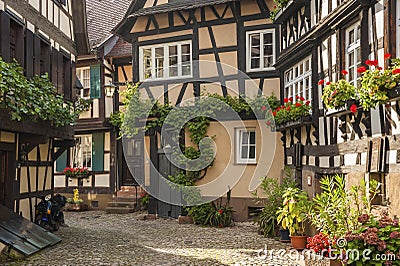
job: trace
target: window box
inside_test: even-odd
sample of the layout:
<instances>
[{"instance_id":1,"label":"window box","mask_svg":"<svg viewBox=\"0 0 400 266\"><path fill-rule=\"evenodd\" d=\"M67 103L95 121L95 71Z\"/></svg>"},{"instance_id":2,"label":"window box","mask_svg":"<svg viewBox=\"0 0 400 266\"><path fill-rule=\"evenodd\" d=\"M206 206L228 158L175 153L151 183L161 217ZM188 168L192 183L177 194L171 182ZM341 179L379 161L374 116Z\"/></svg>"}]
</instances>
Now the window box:
<instances>
[{"instance_id":1,"label":"window box","mask_svg":"<svg viewBox=\"0 0 400 266\"><path fill-rule=\"evenodd\" d=\"M301 118L295 121L291 121L281 124L275 126L275 130L276 132L280 131L284 131L289 129L296 128L306 125L308 125L312 124L312 121L311 116L304 116L306 117L301 117Z\"/></svg>"},{"instance_id":2,"label":"window box","mask_svg":"<svg viewBox=\"0 0 400 266\"><path fill-rule=\"evenodd\" d=\"M387 91L387 95L391 101L398 100L400 99L400 86L398 86L392 89L388 90Z\"/></svg>"},{"instance_id":3,"label":"window box","mask_svg":"<svg viewBox=\"0 0 400 266\"><path fill-rule=\"evenodd\" d=\"M350 108L353 104L359 105L358 101L357 101L353 99L349 99L351 100L347 100L344 106L342 106L335 108L330 108L326 110L325 115L328 117L338 117L351 113Z\"/></svg>"}]
</instances>

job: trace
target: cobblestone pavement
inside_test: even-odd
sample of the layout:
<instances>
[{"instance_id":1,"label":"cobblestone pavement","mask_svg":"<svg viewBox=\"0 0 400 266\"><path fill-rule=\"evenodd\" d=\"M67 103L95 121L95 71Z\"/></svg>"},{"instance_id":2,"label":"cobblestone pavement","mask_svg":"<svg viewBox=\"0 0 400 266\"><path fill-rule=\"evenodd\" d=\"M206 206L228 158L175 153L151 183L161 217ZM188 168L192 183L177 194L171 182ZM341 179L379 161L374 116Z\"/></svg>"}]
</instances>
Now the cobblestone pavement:
<instances>
[{"instance_id":1,"label":"cobblestone pavement","mask_svg":"<svg viewBox=\"0 0 400 266\"><path fill-rule=\"evenodd\" d=\"M107 214L97 211L78 213L66 213L66 222L70 227L61 227L57 234L63 238L62 242L35 255L24 261L12 264L13 265L159 265L257 265L279 266L283 265L294 266L299 264L287 258L266 258L257 254L265 248L272 249L289 249L288 245L258 235L256 226L251 223L237 223L233 228L213 228L194 225L179 225L176 220L159 219L151 221L144 221L140 219L143 213L137 213L124 215Z\"/></svg>"}]
</instances>

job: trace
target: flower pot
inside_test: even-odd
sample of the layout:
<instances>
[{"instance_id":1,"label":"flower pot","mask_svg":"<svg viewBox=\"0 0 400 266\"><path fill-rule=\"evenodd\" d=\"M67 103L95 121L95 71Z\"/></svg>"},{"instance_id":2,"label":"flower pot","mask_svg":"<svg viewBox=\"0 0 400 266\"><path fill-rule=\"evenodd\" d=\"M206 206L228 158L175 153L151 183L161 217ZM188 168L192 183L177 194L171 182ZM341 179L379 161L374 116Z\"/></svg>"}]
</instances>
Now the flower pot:
<instances>
[{"instance_id":1,"label":"flower pot","mask_svg":"<svg viewBox=\"0 0 400 266\"><path fill-rule=\"evenodd\" d=\"M283 131L292 128L297 128L305 125L309 125L312 124L312 120L310 115L302 117L295 121L291 121L281 124L275 126L275 131Z\"/></svg>"},{"instance_id":2,"label":"flower pot","mask_svg":"<svg viewBox=\"0 0 400 266\"><path fill-rule=\"evenodd\" d=\"M283 229L281 229L279 230L281 237L280 241L283 242L290 242L291 240L289 234L289 230Z\"/></svg>"},{"instance_id":3,"label":"flower pot","mask_svg":"<svg viewBox=\"0 0 400 266\"><path fill-rule=\"evenodd\" d=\"M330 262L330 264L328 265L333 266L342 266L343 265L341 261L336 259L334 260L335 259L331 259Z\"/></svg>"},{"instance_id":4,"label":"flower pot","mask_svg":"<svg viewBox=\"0 0 400 266\"><path fill-rule=\"evenodd\" d=\"M307 237L305 236L290 236L291 242L293 248L299 250L304 250L306 248L307 242Z\"/></svg>"}]
</instances>

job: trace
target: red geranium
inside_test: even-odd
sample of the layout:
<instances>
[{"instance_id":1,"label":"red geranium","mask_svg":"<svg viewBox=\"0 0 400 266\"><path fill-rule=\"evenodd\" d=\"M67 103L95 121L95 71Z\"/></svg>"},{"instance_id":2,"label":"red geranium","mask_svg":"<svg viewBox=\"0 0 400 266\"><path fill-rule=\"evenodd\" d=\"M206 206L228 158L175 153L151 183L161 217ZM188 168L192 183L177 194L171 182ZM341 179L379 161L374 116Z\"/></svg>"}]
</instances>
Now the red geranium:
<instances>
[{"instance_id":1,"label":"red geranium","mask_svg":"<svg viewBox=\"0 0 400 266\"><path fill-rule=\"evenodd\" d=\"M342 70L341 73L343 75L347 75L348 73L348 71L346 70Z\"/></svg>"},{"instance_id":2,"label":"red geranium","mask_svg":"<svg viewBox=\"0 0 400 266\"><path fill-rule=\"evenodd\" d=\"M297 107L300 107L302 104L298 102L294 105Z\"/></svg>"},{"instance_id":3,"label":"red geranium","mask_svg":"<svg viewBox=\"0 0 400 266\"><path fill-rule=\"evenodd\" d=\"M392 72L393 75L400 74L400 70L398 67L396 70L395 68Z\"/></svg>"},{"instance_id":4,"label":"red geranium","mask_svg":"<svg viewBox=\"0 0 400 266\"><path fill-rule=\"evenodd\" d=\"M291 97L290 96L289 101L293 101L293 97Z\"/></svg>"},{"instance_id":5,"label":"red geranium","mask_svg":"<svg viewBox=\"0 0 400 266\"><path fill-rule=\"evenodd\" d=\"M324 80L319 80L318 85L323 85L324 84Z\"/></svg>"},{"instance_id":6,"label":"red geranium","mask_svg":"<svg viewBox=\"0 0 400 266\"><path fill-rule=\"evenodd\" d=\"M360 66L357 70L358 74L359 72L360 74L365 72L366 71L366 67L364 66Z\"/></svg>"},{"instance_id":7,"label":"red geranium","mask_svg":"<svg viewBox=\"0 0 400 266\"><path fill-rule=\"evenodd\" d=\"M261 109L263 111L267 110L267 107L266 106L262 106Z\"/></svg>"},{"instance_id":8,"label":"red geranium","mask_svg":"<svg viewBox=\"0 0 400 266\"><path fill-rule=\"evenodd\" d=\"M288 103L289 101L289 99L288 98L284 98L284 103Z\"/></svg>"},{"instance_id":9,"label":"red geranium","mask_svg":"<svg viewBox=\"0 0 400 266\"><path fill-rule=\"evenodd\" d=\"M269 127L271 125L271 121L267 121L266 123Z\"/></svg>"},{"instance_id":10,"label":"red geranium","mask_svg":"<svg viewBox=\"0 0 400 266\"><path fill-rule=\"evenodd\" d=\"M291 107L289 106L285 109L288 111L292 110L291 109Z\"/></svg>"},{"instance_id":11,"label":"red geranium","mask_svg":"<svg viewBox=\"0 0 400 266\"><path fill-rule=\"evenodd\" d=\"M385 59L387 59L391 58L391 54L390 53L386 53L384 56Z\"/></svg>"},{"instance_id":12,"label":"red geranium","mask_svg":"<svg viewBox=\"0 0 400 266\"><path fill-rule=\"evenodd\" d=\"M222 216L223 210L221 208L219 211L219 215L220 213Z\"/></svg>"},{"instance_id":13,"label":"red geranium","mask_svg":"<svg viewBox=\"0 0 400 266\"><path fill-rule=\"evenodd\" d=\"M332 83L328 81L328 82L325 84L329 86L329 85Z\"/></svg>"},{"instance_id":14,"label":"red geranium","mask_svg":"<svg viewBox=\"0 0 400 266\"><path fill-rule=\"evenodd\" d=\"M300 97L301 102L302 101L305 101L305 98L304 97Z\"/></svg>"},{"instance_id":15,"label":"red geranium","mask_svg":"<svg viewBox=\"0 0 400 266\"><path fill-rule=\"evenodd\" d=\"M353 113L356 113L358 108L359 107L355 104L354 104L350 107L350 111Z\"/></svg>"},{"instance_id":16,"label":"red geranium","mask_svg":"<svg viewBox=\"0 0 400 266\"><path fill-rule=\"evenodd\" d=\"M306 101L305 105L306 103L306 105L310 105L310 101L308 101L310 100Z\"/></svg>"},{"instance_id":17,"label":"red geranium","mask_svg":"<svg viewBox=\"0 0 400 266\"><path fill-rule=\"evenodd\" d=\"M272 113L275 118L277 112L275 111Z\"/></svg>"}]
</instances>

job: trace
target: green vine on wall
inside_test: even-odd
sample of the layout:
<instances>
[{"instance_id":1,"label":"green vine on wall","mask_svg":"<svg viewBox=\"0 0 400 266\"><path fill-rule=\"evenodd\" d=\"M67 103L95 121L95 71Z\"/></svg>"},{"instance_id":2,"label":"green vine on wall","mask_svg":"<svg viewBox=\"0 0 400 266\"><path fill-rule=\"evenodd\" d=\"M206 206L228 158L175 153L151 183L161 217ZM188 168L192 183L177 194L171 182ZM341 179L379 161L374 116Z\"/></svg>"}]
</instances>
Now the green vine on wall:
<instances>
[{"instance_id":1,"label":"green vine on wall","mask_svg":"<svg viewBox=\"0 0 400 266\"><path fill-rule=\"evenodd\" d=\"M122 111L112 114L110 118L110 123L120 129L121 136L130 137L136 136L140 131L144 132L152 128L157 128L166 127L175 132L181 131L182 127L187 131L191 141L188 145L181 145L177 151L173 149L172 153L175 157L180 165L184 166L188 159L193 160L202 157L211 162L207 167L201 170L191 171L178 171L178 173L169 177L172 188L183 193L182 197L187 204L186 210L192 215L210 209L209 204L204 204L197 206L190 206L201 202L201 193L195 185L196 181L204 177L209 167L212 167L214 159L214 148L211 141L203 145L200 152L199 146L200 142L207 137L207 132L211 122L211 118L215 112L221 112L228 111L229 107L239 114L251 114L253 111L258 116L265 117L270 110L268 106L274 110L280 105L278 99L273 95L268 97L260 96L250 99L244 99L240 97L226 96L225 97L218 94L210 94L202 93L202 97L196 99L192 102L187 102L185 106L181 106L178 111L174 110L174 106L170 104L162 104L157 101L153 101L141 98L138 90L140 83L135 84L127 83L126 85L127 89L121 93L123 106ZM187 186L194 188L182 190L180 186ZM142 124L138 123L139 120L147 120L147 122ZM216 136L211 136L212 140Z\"/></svg>"},{"instance_id":2,"label":"green vine on wall","mask_svg":"<svg viewBox=\"0 0 400 266\"><path fill-rule=\"evenodd\" d=\"M79 116L81 112L85 110L89 107L90 101L81 99L75 102L65 102L62 96L58 94L56 89L49 80L48 75L36 76L30 79L26 78L23 73L23 68L16 62L6 63L0 56L0 109L4 109L9 112L12 120L22 121L26 120L35 121L50 121L57 127L73 124Z\"/></svg>"}]
</instances>

